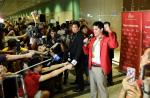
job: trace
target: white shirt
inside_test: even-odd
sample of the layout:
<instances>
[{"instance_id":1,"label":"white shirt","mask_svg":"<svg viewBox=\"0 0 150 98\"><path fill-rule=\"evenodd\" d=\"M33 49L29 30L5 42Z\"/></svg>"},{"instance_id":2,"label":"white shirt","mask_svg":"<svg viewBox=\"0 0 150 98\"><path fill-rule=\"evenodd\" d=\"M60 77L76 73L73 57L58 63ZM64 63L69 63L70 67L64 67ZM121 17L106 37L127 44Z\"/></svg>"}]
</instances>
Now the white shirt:
<instances>
[{"instance_id":1,"label":"white shirt","mask_svg":"<svg viewBox=\"0 0 150 98\"><path fill-rule=\"evenodd\" d=\"M98 38L97 38L94 43L92 49L92 62L93 62L97 64L101 64L100 57L100 43L102 41Z\"/></svg>"}]
</instances>

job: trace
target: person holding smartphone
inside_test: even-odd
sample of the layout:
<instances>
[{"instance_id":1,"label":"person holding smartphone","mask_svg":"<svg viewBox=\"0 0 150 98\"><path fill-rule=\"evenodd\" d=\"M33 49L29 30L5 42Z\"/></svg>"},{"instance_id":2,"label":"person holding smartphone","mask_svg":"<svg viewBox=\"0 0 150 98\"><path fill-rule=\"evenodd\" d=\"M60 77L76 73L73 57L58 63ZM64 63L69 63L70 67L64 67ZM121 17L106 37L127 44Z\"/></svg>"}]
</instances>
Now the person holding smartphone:
<instances>
[{"instance_id":1,"label":"person holding smartphone","mask_svg":"<svg viewBox=\"0 0 150 98\"><path fill-rule=\"evenodd\" d=\"M149 96L149 97L145 97L145 94L149 94L144 92L145 91L145 89L142 89L143 85L147 85L147 88L149 86L149 90L150 90L150 76L146 76L143 81L140 78L134 81L130 81L130 80L133 80L133 77L127 75L127 77L125 79L123 79L122 84L123 87L122 88L120 94L118 98L150 98L150 95L146 95L146 96ZM140 69L142 69L145 65L149 65L150 66L150 59L149 59L149 56L150 56L150 48L147 48L144 52L144 54L141 56L141 61L140 61ZM144 73L140 70L140 72L141 74L146 74ZM148 81L148 82L147 82ZM149 91L150 92L150 91ZM142 92L143 92L143 93Z\"/></svg>"}]
</instances>

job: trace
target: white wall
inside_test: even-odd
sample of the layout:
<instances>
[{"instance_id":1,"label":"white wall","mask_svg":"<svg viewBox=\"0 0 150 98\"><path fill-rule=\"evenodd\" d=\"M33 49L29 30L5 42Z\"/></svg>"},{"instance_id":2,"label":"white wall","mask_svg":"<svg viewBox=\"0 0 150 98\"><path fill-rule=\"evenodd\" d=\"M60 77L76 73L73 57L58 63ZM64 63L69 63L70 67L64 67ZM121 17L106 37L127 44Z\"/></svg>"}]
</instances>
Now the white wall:
<instances>
[{"instance_id":1,"label":"white wall","mask_svg":"<svg viewBox=\"0 0 150 98\"><path fill-rule=\"evenodd\" d=\"M107 21L111 22L112 28L115 32L116 31L119 43L120 43L121 37L121 14L123 6L123 0L80 0L80 13L81 11L80 16L81 18L85 18L89 23L89 25L92 25L93 22L98 20L103 21L101 22Z\"/></svg>"}]
</instances>

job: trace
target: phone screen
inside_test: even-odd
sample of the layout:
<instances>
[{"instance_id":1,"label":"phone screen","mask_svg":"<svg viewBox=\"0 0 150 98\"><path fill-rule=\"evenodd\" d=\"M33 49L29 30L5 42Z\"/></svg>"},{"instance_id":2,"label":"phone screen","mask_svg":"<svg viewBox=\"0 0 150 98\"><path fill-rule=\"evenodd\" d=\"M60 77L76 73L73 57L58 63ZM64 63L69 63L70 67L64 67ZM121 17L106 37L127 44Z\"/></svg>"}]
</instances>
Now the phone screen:
<instances>
[{"instance_id":1,"label":"phone screen","mask_svg":"<svg viewBox=\"0 0 150 98\"><path fill-rule=\"evenodd\" d=\"M134 82L135 80L135 68L129 67L127 67L127 77L128 77L132 78L128 81L130 82Z\"/></svg>"}]
</instances>

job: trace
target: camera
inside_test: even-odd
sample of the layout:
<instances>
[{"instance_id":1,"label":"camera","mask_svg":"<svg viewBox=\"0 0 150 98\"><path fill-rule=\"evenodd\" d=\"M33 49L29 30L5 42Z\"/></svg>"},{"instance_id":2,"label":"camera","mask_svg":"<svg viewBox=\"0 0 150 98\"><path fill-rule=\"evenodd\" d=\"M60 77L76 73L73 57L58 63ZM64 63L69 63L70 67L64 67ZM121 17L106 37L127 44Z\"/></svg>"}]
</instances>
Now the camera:
<instances>
[{"instance_id":1,"label":"camera","mask_svg":"<svg viewBox=\"0 0 150 98\"><path fill-rule=\"evenodd\" d=\"M3 34L4 33L4 29L5 25L2 23L0 23L0 33Z\"/></svg>"},{"instance_id":2,"label":"camera","mask_svg":"<svg viewBox=\"0 0 150 98\"><path fill-rule=\"evenodd\" d=\"M0 23L0 29L3 29L5 26L3 23Z\"/></svg>"},{"instance_id":3,"label":"camera","mask_svg":"<svg viewBox=\"0 0 150 98\"><path fill-rule=\"evenodd\" d=\"M41 40L40 38L42 44L47 45L47 36L42 36Z\"/></svg>"},{"instance_id":4,"label":"camera","mask_svg":"<svg viewBox=\"0 0 150 98\"><path fill-rule=\"evenodd\" d=\"M26 31L29 35L30 36L34 38L41 38L42 36L42 35L37 25L35 28L35 26L29 25L26 30Z\"/></svg>"}]
</instances>

